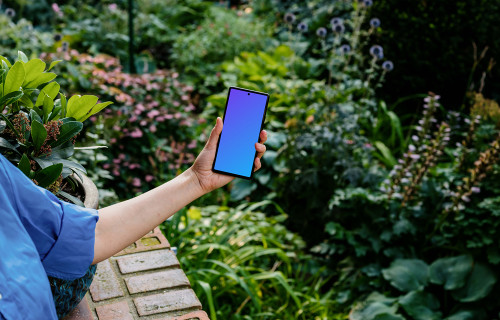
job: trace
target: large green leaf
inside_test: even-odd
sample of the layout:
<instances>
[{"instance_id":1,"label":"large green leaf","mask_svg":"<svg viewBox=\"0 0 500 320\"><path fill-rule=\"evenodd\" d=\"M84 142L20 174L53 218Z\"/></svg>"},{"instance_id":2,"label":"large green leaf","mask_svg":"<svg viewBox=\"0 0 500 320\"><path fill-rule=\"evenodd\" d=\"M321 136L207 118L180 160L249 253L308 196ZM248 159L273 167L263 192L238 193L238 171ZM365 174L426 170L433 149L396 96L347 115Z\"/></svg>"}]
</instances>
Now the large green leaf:
<instances>
[{"instance_id":1,"label":"large green leaf","mask_svg":"<svg viewBox=\"0 0 500 320\"><path fill-rule=\"evenodd\" d=\"M47 136L47 132L44 126L39 122L35 120L36 121L32 121L31 128L31 133L35 149L38 152L43 144Z\"/></svg>"},{"instance_id":2,"label":"large green leaf","mask_svg":"<svg viewBox=\"0 0 500 320\"><path fill-rule=\"evenodd\" d=\"M447 320L485 320L488 318L483 310L461 310L457 312L444 319Z\"/></svg>"},{"instance_id":3,"label":"large green leaf","mask_svg":"<svg viewBox=\"0 0 500 320\"><path fill-rule=\"evenodd\" d=\"M19 51L18 52L18 60L25 62L25 63L28 62L29 59L28 58L24 53L25 52Z\"/></svg>"},{"instance_id":4,"label":"large green leaf","mask_svg":"<svg viewBox=\"0 0 500 320\"><path fill-rule=\"evenodd\" d=\"M26 72L26 76L23 83L23 87L28 87L26 88L33 87L30 83L34 83L38 77L42 74L45 69L46 65L41 59L33 59L24 64L24 67Z\"/></svg>"},{"instance_id":5,"label":"large green leaf","mask_svg":"<svg viewBox=\"0 0 500 320\"><path fill-rule=\"evenodd\" d=\"M73 137L81 131L83 127L82 123L78 121L68 121L70 122L65 122L60 128L60 134L57 141L55 141L51 143L52 147L56 147L63 144L64 143Z\"/></svg>"},{"instance_id":6,"label":"large green leaf","mask_svg":"<svg viewBox=\"0 0 500 320\"><path fill-rule=\"evenodd\" d=\"M19 91L22 85L25 78L25 74L24 63L20 61L17 61L11 68L7 74L6 79L4 85L4 93L2 94L6 95L14 91Z\"/></svg>"},{"instance_id":7,"label":"large green leaf","mask_svg":"<svg viewBox=\"0 0 500 320\"><path fill-rule=\"evenodd\" d=\"M106 107L113 103L114 102L104 102L102 103L96 104L81 120L82 122L89 118L91 116L99 112L105 108Z\"/></svg>"},{"instance_id":8,"label":"large green leaf","mask_svg":"<svg viewBox=\"0 0 500 320\"><path fill-rule=\"evenodd\" d=\"M38 183L39 186L45 188L49 186L55 181L58 179L62 172L63 166L63 164L59 163L52 165L41 170L36 173L34 178Z\"/></svg>"},{"instance_id":9,"label":"large green leaf","mask_svg":"<svg viewBox=\"0 0 500 320\"><path fill-rule=\"evenodd\" d=\"M439 285L444 285L444 289L449 290L458 289L464 285L473 267L473 260L471 256L465 255L460 255L462 256L443 258L439 259L432 263L429 270L430 278L430 282Z\"/></svg>"},{"instance_id":10,"label":"large green leaf","mask_svg":"<svg viewBox=\"0 0 500 320\"><path fill-rule=\"evenodd\" d=\"M80 121L85 117L90 110L94 107L98 100L98 97L89 95L80 96L78 95L73 95L68 101L67 105L66 116L75 118L75 120Z\"/></svg>"},{"instance_id":11,"label":"large green leaf","mask_svg":"<svg viewBox=\"0 0 500 320\"><path fill-rule=\"evenodd\" d=\"M47 95L50 99L54 100L59 92L60 88L60 85L56 82L52 82L48 84L40 91L40 92L35 105L38 106L44 105L43 104L46 97Z\"/></svg>"},{"instance_id":12,"label":"large green leaf","mask_svg":"<svg viewBox=\"0 0 500 320\"><path fill-rule=\"evenodd\" d=\"M399 300L399 303L408 314L415 320L437 320L441 319L441 314L438 310L440 306L439 300L435 298L432 294L426 292L420 291L411 291Z\"/></svg>"},{"instance_id":13,"label":"large green leaf","mask_svg":"<svg viewBox=\"0 0 500 320\"><path fill-rule=\"evenodd\" d=\"M429 267L424 261L416 259L398 259L393 262L389 268L382 270L384 278L390 282L392 286L393 286L401 291L406 292L422 290L427 284L429 275Z\"/></svg>"},{"instance_id":14,"label":"large green leaf","mask_svg":"<svg viewBox=\"0 0 500 320\"><path fill-rule=\"evenodd\" d=\"M405 320L403 317L396 314L397 306L389 306L382 302L369 302L371 303L364 304L354 308L349 317L350 320L385 320Z\"/></svg>"},{"instance_id":15,"label":"large green leaf","mask_svg":"<svg viewBox=\"0 0 500 320\"><path fill-rule=\"evenodd\" d=\"M49 71L55 66L59 63L63 61L61 60L54 60L56 61L52 61L48 69L46 70Z\"/></svg>"},{"instance_id":16,"label":"large green leaf","mask_svg":"<svg viewBox=\"0 0 500 320\"><path fill-rule=\"evenodd\" d=\"M452 292L452 297L461 302L473 302L481 299L487 296L490 292L495 284L497 280L495 273L486 265L480 263L476 263L473 268L471 274L470 274L464 287L458 289Z\"/></svg>"},{"instance_id":17,"label":"large green leaf","mask_svg":"<svg viewBox=\"0 0 500 320\"><path fill-rule=\"evenodd\" d=\"M41 73L34 79L25 85L25 87L30 88L36 88L42 84L49 82L56 78L57 75L54 73L48 72L50 73L44 72L42 73Z\"/></svg>"},{"instance_id":18,"label":"large green leaf","mask_svg":"<svg viewBox=\"0 0 500 320\"><path fill-rule=\"evenodd\" d=\"M18 153L18 152L14 145L13 145L5 139L1 137L0 138L0 148L8 149L9 150Z\"/></svg>"}]
</instances>

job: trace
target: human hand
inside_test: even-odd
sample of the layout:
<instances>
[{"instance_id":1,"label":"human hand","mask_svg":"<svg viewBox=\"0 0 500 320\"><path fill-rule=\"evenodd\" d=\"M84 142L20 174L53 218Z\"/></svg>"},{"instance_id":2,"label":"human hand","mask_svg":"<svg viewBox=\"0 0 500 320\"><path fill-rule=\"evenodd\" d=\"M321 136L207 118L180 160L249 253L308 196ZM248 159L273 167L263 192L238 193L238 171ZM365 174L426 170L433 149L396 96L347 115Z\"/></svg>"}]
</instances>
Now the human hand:
<instances>
[{"instance_id":1,"label":"human hand","mask_svg":"<svg viewBox=\"0 0 500 320\"><path fill-rule=\"evenodd\" d=\"M234 179L234 177L227 175L216 173L212 171L213 163L214 162L218 139L222 131L223 125L222 119L218 116L215 127L212 130L209 138L204 148L198 156L190 169L192 170L203 192L207 193L215 189L222 187ZM255 148L257 152L257 156L254 160L255 167L254 168L254 172L261 168L261 163L260 159L266 151L265 143L267 139L267 132L264 130L260 132L259 139L260 143L255 143Z\"/></svg>"}]
</instances>

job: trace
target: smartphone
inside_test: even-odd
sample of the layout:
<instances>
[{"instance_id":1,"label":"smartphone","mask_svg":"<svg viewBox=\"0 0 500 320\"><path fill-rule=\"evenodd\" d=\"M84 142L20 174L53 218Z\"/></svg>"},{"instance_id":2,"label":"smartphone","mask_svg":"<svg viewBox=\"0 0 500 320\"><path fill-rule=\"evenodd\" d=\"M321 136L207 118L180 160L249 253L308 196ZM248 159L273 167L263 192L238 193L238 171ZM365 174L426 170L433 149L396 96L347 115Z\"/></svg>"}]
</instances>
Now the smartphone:
<instances>
[{"instance_id":1,"label":"smartphone","mask_svg":"<svg viewBox=\"0 0 500 320\"><path fill-rule=\"evenodd\" d=\"M269 98L269 94L230 86L223 119L223 128L218 141L214 164L212 170L218 173L229 175L246 179L252 179L254 168L254 160L256 156L255 143L259 141L259 136L263 126Z\"/></svg>"}]
</instances>

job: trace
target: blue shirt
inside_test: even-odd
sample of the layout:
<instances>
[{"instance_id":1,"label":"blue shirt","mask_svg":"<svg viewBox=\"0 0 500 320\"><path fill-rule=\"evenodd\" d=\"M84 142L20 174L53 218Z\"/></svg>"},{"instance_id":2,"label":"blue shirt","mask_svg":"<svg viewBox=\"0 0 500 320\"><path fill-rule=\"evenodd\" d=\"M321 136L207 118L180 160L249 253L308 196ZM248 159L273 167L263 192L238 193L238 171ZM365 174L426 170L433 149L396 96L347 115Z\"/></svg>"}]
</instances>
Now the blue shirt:
<instances>
[{"instance_id":1,"label":"blue shirt","mask_svg":"<svg viewBox=\"0 0 500 320\"><path fill-rule=\"evenodd\" d=\"M83 208L60 200L50 192L37 186L0 154L0 319L14 320L19 319L57 319L55 308L47 275L66 280L72 280L83 276L93 261L94 253L95 227L98 217L96 210Z\"/></svg>"}]
</instances>

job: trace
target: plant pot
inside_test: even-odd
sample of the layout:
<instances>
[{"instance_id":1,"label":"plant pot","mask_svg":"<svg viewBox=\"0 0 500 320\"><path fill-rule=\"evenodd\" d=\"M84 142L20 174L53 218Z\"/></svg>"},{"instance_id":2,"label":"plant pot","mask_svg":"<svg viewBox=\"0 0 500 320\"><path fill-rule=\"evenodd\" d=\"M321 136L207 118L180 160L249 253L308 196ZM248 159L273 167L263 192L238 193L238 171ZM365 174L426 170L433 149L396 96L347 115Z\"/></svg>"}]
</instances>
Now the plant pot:
<instances>
[{"instance_id":1,"label":"plant pot","mask_svg":"<svg viewBox=\"0 0 500 320\"><path fill-rule=\"evenodd\" d=\"M87 176L82 174L81 176L82 178L81 180L79 176L75 175L74 174L74 178L78 181L80 185L83 190L84 196L84 204L86 208L97 209L98 209L99 199L98 190L96 186Z\"/></svg>"}]
</instances>

